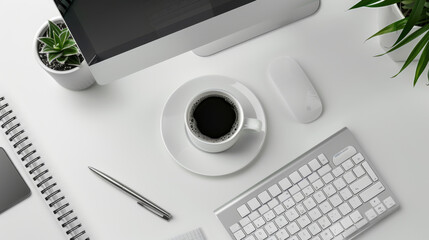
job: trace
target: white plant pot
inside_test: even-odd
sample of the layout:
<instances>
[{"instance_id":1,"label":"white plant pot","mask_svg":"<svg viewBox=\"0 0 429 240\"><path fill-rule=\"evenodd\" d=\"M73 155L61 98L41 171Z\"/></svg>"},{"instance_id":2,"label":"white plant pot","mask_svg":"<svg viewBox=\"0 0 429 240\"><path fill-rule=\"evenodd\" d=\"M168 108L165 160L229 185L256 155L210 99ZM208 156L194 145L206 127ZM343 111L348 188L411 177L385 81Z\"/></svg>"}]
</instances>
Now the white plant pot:
<instances>
[{"instance_id":1,"label":"white plant pot","mask_svg":"<svg viewBox=\"0 0 429 240\"><path fill-rule=\"evenodd\" d=\"M35 37L34 43L36 60L46 72L50 75L63 87L70 90L77 91L83 90L89 88L95 83L95 79L89 69L89 67L86 61L83 61L80 66L74 68L69 70L64 71L60 71L54 70L46 66L41 60L39 56L38 49L39 42L37 38L44 34L48 27L48 22L46 22L38 31ZM63 20L60 16L55 18L51 19L52 22L57 23L63 22Z\"/></svg>"},{"instance_id":2,"label":"white plant pot","mask_svg":"<svg viewBox=\"0 0 429 240\"><path fill-rule=\"evenodd\" d=\"M378 21L380 29L384 28L392 23L404 18L404 16L399 8L396 3L379 9ZM388 54L392 60L399 62L405 62L411 52L415 46L421 39L422 36L419 37L398 49ZM400 30L395 32L386 34L380 36L380 43L384 50L387 51L391 48L400 35ZM411 33L419 29L421 27L413 27ZM415 60L419 59L420 55L418 55Z\"/></svg>"}]
</instances>

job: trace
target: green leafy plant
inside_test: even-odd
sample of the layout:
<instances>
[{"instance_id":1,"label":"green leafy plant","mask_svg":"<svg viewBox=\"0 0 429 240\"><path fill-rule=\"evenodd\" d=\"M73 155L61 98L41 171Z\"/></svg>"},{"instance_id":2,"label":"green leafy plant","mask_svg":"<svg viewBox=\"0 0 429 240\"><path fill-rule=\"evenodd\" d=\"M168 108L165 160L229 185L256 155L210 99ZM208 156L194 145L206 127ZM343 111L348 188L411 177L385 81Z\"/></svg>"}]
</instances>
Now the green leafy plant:
<instances>
[{"instance_id":1,"label":"green leafy plant","mask_svg":"<svg viewBox=\"0 0 429 240\"><path fill-rule=\"evenodd\" d=\"M393 23L385 27L370 37L368 39L385 34L397 31L401 31L399 36L391 48L386 52L376 56L382 56L396 50L420 36L422 37L411 52L399 72L392 77L395 77L410 65L410 63L421 53L420 59L419 59L415 73L413 84L415 86L420 76L428 65L429 57L429 0L362 0L349 9L354 9L364 7L377 8L397 4L404 14L404 18ZM421 27L416 31L411 33L411 29L415 26ZM429 81L429 70L427 76Z\"/></svg>"},{"instance_id":2,"label":"green leafy plant","mask_svg":"<svg viewBox=\"0 0 429 240\"><path fill-rule=\"evenodd\" d=\"M80 53L75 41L71 36L70 32L68 28L61 29L54 23L48 20L49 24L46 36L39 37L38 39L43 45L42 50L39 52L47 55L48 62L51 63L56 60L59 64L73 66L80 66L81 62L79 57Z\"/></svg>"}]
</instances>

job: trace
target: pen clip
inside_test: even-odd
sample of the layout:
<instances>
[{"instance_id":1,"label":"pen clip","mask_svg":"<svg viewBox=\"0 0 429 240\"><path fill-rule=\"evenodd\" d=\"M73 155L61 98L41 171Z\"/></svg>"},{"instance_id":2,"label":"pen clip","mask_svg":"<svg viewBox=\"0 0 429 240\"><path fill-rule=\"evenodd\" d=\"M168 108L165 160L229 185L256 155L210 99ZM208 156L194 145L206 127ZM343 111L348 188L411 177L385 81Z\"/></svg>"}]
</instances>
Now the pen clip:
<instances>
[{"instance_id":1,"label":"pen clip","mask_svg":"<svg viewBox=\"0 0 429 240\"><path fill-rule=\"evenodd\" d=\"M145 208L154 214L168 221L171 219L171 216L160 212L156 209L142 202L137 202L137 204L138 204Z\"/></svg>"}]
</instances>

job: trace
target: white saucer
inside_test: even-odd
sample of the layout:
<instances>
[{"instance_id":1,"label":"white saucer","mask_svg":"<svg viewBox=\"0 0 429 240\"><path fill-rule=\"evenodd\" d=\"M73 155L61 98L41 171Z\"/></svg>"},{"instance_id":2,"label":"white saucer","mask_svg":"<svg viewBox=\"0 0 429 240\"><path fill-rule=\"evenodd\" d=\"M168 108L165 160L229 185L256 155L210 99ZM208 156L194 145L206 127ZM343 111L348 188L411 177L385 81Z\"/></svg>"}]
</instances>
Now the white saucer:
<instances>
[{"instance_id":1,"label":"white saucer","mask_svg":"<svg viewBox=\"0 0 429 240\"><path fill-rule=\"evenodd\" d=\"M243 168L255 159L264 144L266 133L266 118L262 106L257 98L246 86L235 80L222 76L204 76L189 81L177 89L170 97L165 105L162 116L161 123L161 131L164 144L175 161L184 168L194 173L209 176L220 176L233 173ZM196 148L188 139L185 128L184 121L184 112L187 104L195 96L203 91L216 88L227 91L237 98L243 108L245 117L256 118L260 120L262 124L262 132L244 132L238 141L232 148L220 153L206 153Z\"/></svg>"}]
</instances>

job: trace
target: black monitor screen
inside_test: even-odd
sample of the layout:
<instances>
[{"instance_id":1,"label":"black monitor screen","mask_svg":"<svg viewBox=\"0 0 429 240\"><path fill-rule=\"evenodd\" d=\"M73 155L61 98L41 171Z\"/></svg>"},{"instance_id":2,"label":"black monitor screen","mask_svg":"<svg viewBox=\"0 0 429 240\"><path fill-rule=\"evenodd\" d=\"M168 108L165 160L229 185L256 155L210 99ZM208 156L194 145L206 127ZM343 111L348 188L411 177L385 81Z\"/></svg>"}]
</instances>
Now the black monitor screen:
<instances>
[{"instance_id":1,"label":"black monitor screen","mask_svg":"<svg viewBox=\"0 0 429 240\"><path fill-rule=\"evenodd\" d=\"M71 31L89 65L91 65L160 38L198 23L249 3L256 0L54 0L57 6Z\"/></svg>"}]
</instances>

